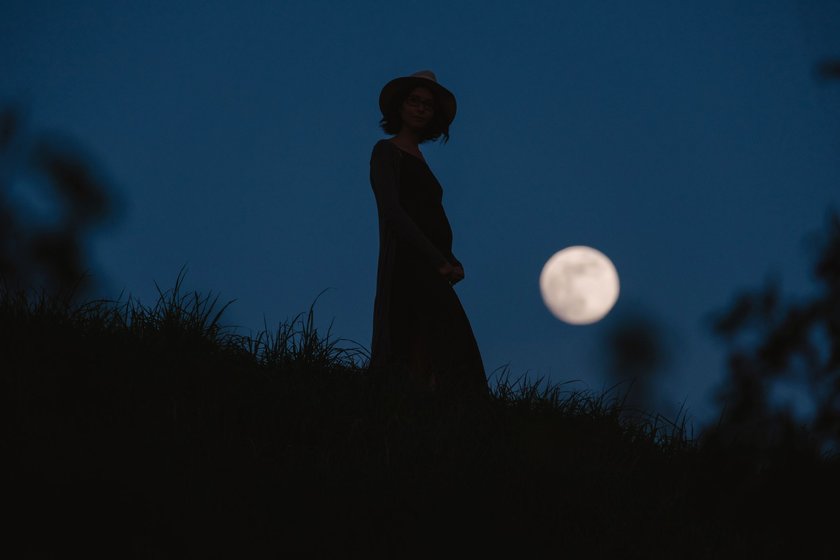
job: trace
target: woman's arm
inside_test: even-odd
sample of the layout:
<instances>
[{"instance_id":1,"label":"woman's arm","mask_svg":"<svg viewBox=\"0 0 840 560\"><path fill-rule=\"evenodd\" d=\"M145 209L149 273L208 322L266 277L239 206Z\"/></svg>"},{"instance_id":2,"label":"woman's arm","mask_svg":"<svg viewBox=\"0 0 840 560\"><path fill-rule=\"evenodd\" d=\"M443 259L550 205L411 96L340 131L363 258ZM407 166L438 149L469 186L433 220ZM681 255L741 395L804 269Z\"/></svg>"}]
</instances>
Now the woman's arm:
<instances>
[{"instance_id":1,"label":"woman's arm","mask_svg":"<svg viewBox=\"0 0 840 560\"><path fill-rule=\"evenodd\" d=\"M401 238L409 243L424 255L429 261L438 270L449 262L446 258L419 228L402 207L399 202L398 179L398 161L393 149L385 145L385 141L380 141L373 149L370 164L370 181L375 195L380 217L384 221L396 231Z\"/></svg>"}]
</instances>

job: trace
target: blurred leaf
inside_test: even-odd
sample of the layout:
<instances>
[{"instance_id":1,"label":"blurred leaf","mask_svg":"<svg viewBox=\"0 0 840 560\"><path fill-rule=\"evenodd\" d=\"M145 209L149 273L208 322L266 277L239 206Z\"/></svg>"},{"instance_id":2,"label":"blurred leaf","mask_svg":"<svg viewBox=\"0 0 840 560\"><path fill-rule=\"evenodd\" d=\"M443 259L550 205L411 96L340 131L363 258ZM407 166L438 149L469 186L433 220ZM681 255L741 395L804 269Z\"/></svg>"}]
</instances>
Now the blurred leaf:
<instances>
[{"instance_id":1,"label":"blurred leaf","mask_svg":"<svg viewBox=\"0 0 840 560\"><path fill-rule=\"evenodd\" d=\"M19 123L19 117L16 110L12 108L6 108L1 110L0 111L0 151L7 149L18 129Z\"/></svg>"},{"instance_id":2,"label":"blurred leaf","mask_svg":"<svg viewBox=\"0 0 840 560\"><path fill-rule=\"evenodd\" d=\"M52 183L69 206L70 219L75 222L96 222L104 218L109 210L106 188L92 173L91 165L65 147L60 146L54 139L40 139L33 149L33 159L36 167L47 174Z\"/></svg>"},{"instance_id":3,"label":"blurred leaf","mask_svg":"<svg viewBox=\"0 0 840 560\"><path fill-rule=\"evenodd\" d=\"M84 272L88 267L84 243L86 233L92 226L101 224L114 214L114 205L108 182L103 179L91 159L71 140L57 133L38 134L33 138L16 138L22 129L20 111L13 107L0 109L0 149L2 153L0 179L4 184L0 185L0 281L14 289L43 289L51 293L71 292L82 298L91 283ZM52 188L52 197L59 209L48 227L26 219L19 208L3 196L6 192L5 187L13 186L15 181L21 181L24 189L42 183L44 178Z\"/></svg>"},{"instance_id":4,"label":"blurred leaf","mask_svg":"<svg viewBox=\"0 0 840 560\"><path fill-rule=\"evenodd\" d=\"M816 71L819 78L825 81L840 79L840 60L832 59L827 59L817 65Z\"/></svg>"}]
</instances>

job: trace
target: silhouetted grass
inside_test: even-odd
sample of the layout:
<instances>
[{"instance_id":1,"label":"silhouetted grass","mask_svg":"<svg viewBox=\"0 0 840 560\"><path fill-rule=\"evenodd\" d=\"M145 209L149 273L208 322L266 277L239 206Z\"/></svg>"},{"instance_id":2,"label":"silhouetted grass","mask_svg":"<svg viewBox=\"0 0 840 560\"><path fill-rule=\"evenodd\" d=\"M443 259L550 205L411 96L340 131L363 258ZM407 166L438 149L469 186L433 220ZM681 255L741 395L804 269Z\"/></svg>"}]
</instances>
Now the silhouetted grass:
<instances>
[{"instance_id":1,"label":"silhouetted grass","mask_svg":"<svg viewBox=\"0 0 840 560\"><path fill-rule=\"evenodd\" d=\"M9 472L3 505L12 518L9 542L38 557L57 552L143 558L230 557L401 557L480 555L652 558L786 557L830 544L834 525L816 512L822 507L837 508L839 470L835 461L814 455L808 448L782 448L762 456L712 437L703 446L692 438L685 417L674 420L626 408L615 389L599 395L529 382L524 374L511 383L509 367L492 373L490 400L421 393L397 371L385 379L373 379L365 369L367 354L360 346L342 347L314 327L314 311L248 338L222 328L218 299L182 291L180 273L172 291L159 291L158 303L95 301L73 307L66 299L0 291L0 347L2 351L3 454Z\"/></svg>"}]
</instances>

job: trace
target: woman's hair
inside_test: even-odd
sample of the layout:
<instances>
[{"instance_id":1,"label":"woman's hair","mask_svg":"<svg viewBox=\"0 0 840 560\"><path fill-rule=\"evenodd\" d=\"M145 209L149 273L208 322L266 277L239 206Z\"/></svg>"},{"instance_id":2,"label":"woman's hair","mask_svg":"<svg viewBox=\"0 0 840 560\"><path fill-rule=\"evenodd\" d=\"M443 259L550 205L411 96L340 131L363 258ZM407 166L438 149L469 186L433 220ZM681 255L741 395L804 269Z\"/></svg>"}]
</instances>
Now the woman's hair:
<instances>
[{"instance_id":1,"label":"woman's hair","mask_svg":"<svg viewBox=\"0 0 840 560\"><path fill-rule=\"evenodd\" d=\"M388 134L397 134L403 125L400 112L404 101L415 88L424 86L415 83L406 85L392 96L390 106L386 108L384 115L379 123L380 127ZM435 141L443 134L443 144L448 143L449 137L449 126L436 100L434 114L420 135L419 143L424 143L430 140ZM434 97L435 95L434 90L428 88Z\"/></svg>"}]
</instances>

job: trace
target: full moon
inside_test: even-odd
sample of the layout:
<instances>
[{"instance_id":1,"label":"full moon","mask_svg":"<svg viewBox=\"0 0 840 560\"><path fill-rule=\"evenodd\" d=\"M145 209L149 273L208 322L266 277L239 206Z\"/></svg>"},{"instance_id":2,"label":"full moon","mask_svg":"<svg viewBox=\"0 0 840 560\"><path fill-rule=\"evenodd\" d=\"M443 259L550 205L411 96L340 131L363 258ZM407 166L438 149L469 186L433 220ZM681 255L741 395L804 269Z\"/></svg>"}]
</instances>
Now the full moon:
<instances>
[{"instance_id":1,"label":"full moon","mask_svg":"<svg viewBox=\"0 0 840 560\"><path fill-rule=\"evenodd\" d=\"M572 246L559 251L549 258L542 269L539 279L540 290L544 303L551 313L566 323L578 325L589 324L599 321L611 310L617 300L619 292L619 281L617 271L610 259L598 250L585 246Z\"/></svg>"}]
</instances>

